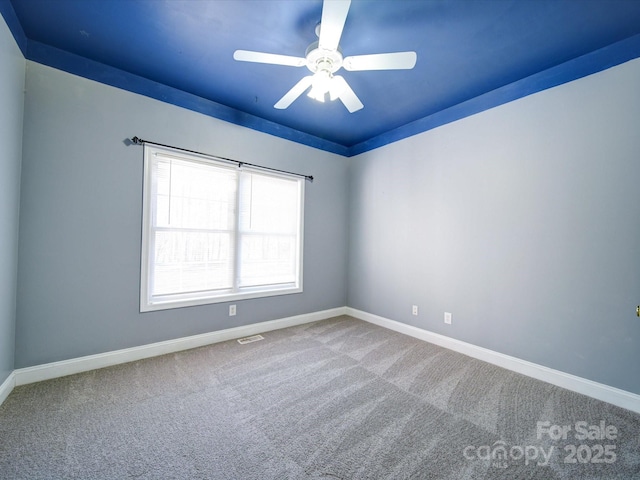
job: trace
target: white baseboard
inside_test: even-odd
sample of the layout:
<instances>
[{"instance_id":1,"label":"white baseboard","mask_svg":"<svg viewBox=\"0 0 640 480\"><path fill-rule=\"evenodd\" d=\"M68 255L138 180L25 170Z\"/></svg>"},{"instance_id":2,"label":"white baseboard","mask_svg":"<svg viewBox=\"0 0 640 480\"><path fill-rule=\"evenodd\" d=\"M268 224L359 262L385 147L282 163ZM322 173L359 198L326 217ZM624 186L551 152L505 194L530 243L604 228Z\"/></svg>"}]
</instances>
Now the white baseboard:
<instances>
[{"instance_id":1,"label":"white baseboard","mask_svg":"<svg viewBox=\"0 0 640 480\"><path fill-rule=\"evenodd\" d=\"M346 314L365 321L423 340L504 368L572 391L636 412L640 414L640 395L546 367L487 349L413 326L402 323L352 308L347 306Z\"/></svg>"},{"instance_id":2,"label":"white baseboard","mask_svg":"<svg viewBox=\"0 0 640 480\"><path fill-rule=\"evenodd\" d=\"M14 370L0 386L0 406L16 386L46 380L189 349L234 339L326 319L345 314L394 331L408 335L528 376L635 412L640 413L640 395L629 392L503 354L426 330L348 307L341 307L327 310L243 326L187 337L109 352Z\"/></svg>"},{"instance_id":3,"label":"white baseboard","mask_svg":"<svg viewBox=\"0 0 640 480\"><path fill-rule=\"evenodd\" d=\"M13 389L15 385L15 373L12 371L6 379L0 386L0 406L4 402L9 395Z\"/></svg>"},{"instance_id":4,"label":"white baseboard","mask_svg":"<svg viewBox=\"0 0 640 480\"><path fill-rule=\"evenodd\" d=\"M332 309L248 325L150 344L114 351L13 370L12 377L15 386L17 386L60 377L129 362L194 348L234 339L312 322L346 314L346 306ZM6 381L0 389L0 400L3 400L1 393ZM8 388L8 393L13 388L13 384Z\"/></svg>"}]
</instances>

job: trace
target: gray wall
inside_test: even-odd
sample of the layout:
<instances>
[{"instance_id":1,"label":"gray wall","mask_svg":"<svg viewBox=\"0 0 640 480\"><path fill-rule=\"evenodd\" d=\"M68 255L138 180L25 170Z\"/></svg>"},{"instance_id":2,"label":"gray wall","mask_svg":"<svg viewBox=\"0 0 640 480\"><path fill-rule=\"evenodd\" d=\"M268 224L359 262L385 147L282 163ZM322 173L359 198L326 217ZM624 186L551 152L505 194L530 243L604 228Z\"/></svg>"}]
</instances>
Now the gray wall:
<instances>
[{"instance_id":1,"label":"gray wall","mask_svg":"<svg viewBox=\"0 0 640 480\"><path fill-rule=\"evenodd\" d=\"M14 354L18 239L20 171L21 160L25 70L25 61L2 16L0 16L0 384L6 379L14 367Z\"/></svg>"},{"instance_id":2,"label":"gray wall","mask_svg":"<svg viewBox=\"0 0 640 480\"><path fill-rule=\"evenodd\" d=\"M97 353L246 324L346 305L640 394L640 378L632 371L640 362L640 321L633 312L640 299L640 169L637 121L640 116L640 59L502 106L348 160L32 63L27 62L21 194L15 368ZM228 317L226 304L138 314L142 165L142 147L124 145L123 140L132 135L316 176L316 182L307 185L305 233L305 293L238 303L238 316ZM2 302L0 380L11 370L13 320L11 298L15 291L15 234L20 156L21 103L14 84L22 79L21 57L6 61L3 55L1 96L15 103L0 113L3 140L3 182L8 182L0 209L11 221L2 223L0 255L8 256L10 267L0 272ZM442 322L443 311L453 312L453 326ZM8 49L17 54L14 44L0 39L3 53ZM411 316L411 304L420 306L420 315Z\"/></svg>"},{"instance_id":3,"label":"gray wall","mask_svg":"<svg viewBox=\"0 0 640 480\"><path fill-rule=\"evenodd\" d=\"M344 158L247 129L27 61L22 184L15 368L77 357L346 305L347 228L347 163ZM126 146L122 141L133 136L314 176L315 183L307 183L305 209L304 293L237 302L237 317L228 317L228 303L139 314L139 285L142 185L142 146Z\"/></svg>"},{"instance_id":4,"label":"gray wall","mask_svg":"<svg viewBox=\"0 0 640 480\"><path fill-rule=\"evenodd\" d=\"M351 217L348 295L349 306L622 389L640 394L640 320L635 315L635 307L640 301L640 79L640 59L550 90L548 90L353 158L350 167L350 203ZM444 311L453 313L453 325L443 324ZM419 305L419 316L411 316L411 304Z\"/></svg>"}]
</instances>

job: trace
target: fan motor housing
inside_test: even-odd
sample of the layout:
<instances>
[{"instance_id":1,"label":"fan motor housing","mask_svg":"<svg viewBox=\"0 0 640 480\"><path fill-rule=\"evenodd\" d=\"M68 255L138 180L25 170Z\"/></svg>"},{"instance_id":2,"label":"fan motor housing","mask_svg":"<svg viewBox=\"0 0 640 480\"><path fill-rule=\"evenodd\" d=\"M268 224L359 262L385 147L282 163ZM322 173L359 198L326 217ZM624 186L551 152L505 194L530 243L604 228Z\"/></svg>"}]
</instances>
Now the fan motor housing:
<instances>
[{"instance_id":1,"label":"fan motor housing","mask_svg":"<svg viewBox=\"0 0 640 480\"><path fill-rule=\"evenodd\" d=\"M319 71L326 71L332 74L341 68L343 60L342 54L339 48L333 51L319 48L318 42L314 42L307 48L305 56L308 68L311 72L315 73Z\"/></svg>"}]
</instances>

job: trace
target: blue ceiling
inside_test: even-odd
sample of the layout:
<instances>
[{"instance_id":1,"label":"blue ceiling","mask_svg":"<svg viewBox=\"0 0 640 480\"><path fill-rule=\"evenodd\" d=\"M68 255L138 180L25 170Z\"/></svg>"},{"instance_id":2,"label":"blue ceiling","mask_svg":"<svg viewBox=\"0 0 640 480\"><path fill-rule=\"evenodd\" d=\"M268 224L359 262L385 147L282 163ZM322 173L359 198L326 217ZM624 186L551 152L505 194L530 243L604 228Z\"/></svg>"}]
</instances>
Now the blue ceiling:
<instances>
[{"instance_id":1,"label":"blue ceiling","mask_svg":"<svg viewBox=\"0 0 640 480\"><path fill-rule=\"evenodd\" d=\"M272 107L302 77L309 74L308 69L233 61L233 51L241 49L303 57L309 44L318 39L313 31L322 14L322 0L0 0L0 10L27 58L54 67L201 112L234 123L346 156L354 155L529 94L578 78L640 56L640 0L352 0L340 44L344 56L412 50L417 53L417 64L413 70L383 71L340 71L365 106L362 110L350 114L339 101L320 103L303 95L284 111Z\"/></svg>"}]
</instances>

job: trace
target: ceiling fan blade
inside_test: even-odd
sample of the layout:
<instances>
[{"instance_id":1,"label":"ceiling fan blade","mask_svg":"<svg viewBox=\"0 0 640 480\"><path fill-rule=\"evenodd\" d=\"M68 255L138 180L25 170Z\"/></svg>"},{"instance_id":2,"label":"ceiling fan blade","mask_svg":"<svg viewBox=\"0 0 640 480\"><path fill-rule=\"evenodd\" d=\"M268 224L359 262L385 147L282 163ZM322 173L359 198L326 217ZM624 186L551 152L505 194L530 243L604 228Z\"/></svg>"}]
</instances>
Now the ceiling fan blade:
<instances>
[{"instance_id":1,"label":"ceiling fan blade","mask_svg":"<svg viewBox=\"0 0 640 480\"><path fill-rule=\"evenodd\" d=\"M363 55L346 57L343 61L343 67L348 71L381 70L411 69L416 65L417 55L414 51L408 52L401 52L381 54Z\"/></svg>"},{"instance_id":2,"label":"ceiling fan blade","mask_svg":"<svg viewBox=\"0 0 640 480\"><path fill-rule=\"evenodd\" d=\"M312 82L313 76L310 75L302 78L299 82L280 99L274 106L274 108L279 109L286 109L294 101L306 90L311 86Z\"/></svg>"},{"instance_id":3,"label":"ceiling fan blade","mask_svg":"<svg viewBox=\"0 0 640 480\"><path fill-rule=\"evenodd\" d=\"M336 97L340 99L351 114L363 108L364 106L343 77L337 75L333 77L332 82L331 97L333 101Z\"/></svg>"},{"instance_id":4,"label":"ceiling fan blade","mask_svg":"<svg viewBox=\"0 0 640 480\"><path fill-rule=\"evenodd\" d=\"M242 50L236 50L234 53L233 58L238 61L272 64L289 66L300 67L306 65L306 58L274 54L250 51Z\"/></svg>"},{"instance_id":5,"label":"ceiling fan blade","mask_svg":"<svg viewBox=\"0 0 640 480\"><path fill-rule=\"evenodd\" d=\"M319 42L319 48L332 51L337 50L351 2L351 0L324 0L320 27Z\"/></svg>"}]
</instances>

